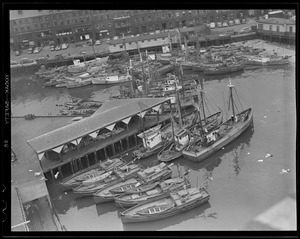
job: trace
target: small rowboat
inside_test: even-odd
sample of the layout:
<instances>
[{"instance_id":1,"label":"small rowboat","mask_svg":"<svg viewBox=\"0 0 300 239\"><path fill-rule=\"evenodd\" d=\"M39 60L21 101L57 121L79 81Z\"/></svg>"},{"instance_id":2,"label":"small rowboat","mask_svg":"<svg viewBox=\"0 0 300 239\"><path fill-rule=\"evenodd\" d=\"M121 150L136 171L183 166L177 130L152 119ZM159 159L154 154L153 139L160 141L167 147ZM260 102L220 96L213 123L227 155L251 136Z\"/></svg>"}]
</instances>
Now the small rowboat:
<instances>
[{"instance_id":1,"label":"small rowboat","mask_svg":"<svg viewBox=\"0 0 300 239\"><path fill-rule=\"evenodd\" d=\"M83 185L91 185L95 183L103 181L104 179L111 175L113 171L108 171L110 172L107 172L103 174L94 176L95 175L88 175L89 179L87 179L83 181L82 182Z\"/></svg>"},{"instance_id":2,"label":"small rowboat","mask_svg":"<svg viewBox=\"0 0 300 239\"><path fill-rule=\"evenodd\" d=\"M144 185L139 182L137 183L131 183L119 186L119 187L112 188L110 191L112 193L118 194L119 193L124 193L128 194L139 193L147 191L152 189L156 187L159 183L157 182L150 184L148 184Z\"/></svg>"},{"instance_id":3,"label":"small rowboat","mask_svg":"<svg viewBox=\"0 0 300 239\"><path fill-rule=\"evenodd\" d=\"M210 196L206 189L202 188L189 188L169 193L165 197L153 200L151 200L141 203L122 212L120 216L122 223L128 223L139 222L152 221L169 217L178 214L196 207L208 201Z\"/></svg>"},{"instance_id":4,"label":"small rowboat","mask_svg":"<svg viewBox=\"0 0 300 239\"><path fill-rule=\"evenodd\" d=\"M151 215L164 212L172 208L173 206L174 208L174 204L169 204L165 205L159 205L157 206L155 205L151 207L144 209L141 210L136 212L137 214L142 215Z\"/></svg>"}]
</instances>

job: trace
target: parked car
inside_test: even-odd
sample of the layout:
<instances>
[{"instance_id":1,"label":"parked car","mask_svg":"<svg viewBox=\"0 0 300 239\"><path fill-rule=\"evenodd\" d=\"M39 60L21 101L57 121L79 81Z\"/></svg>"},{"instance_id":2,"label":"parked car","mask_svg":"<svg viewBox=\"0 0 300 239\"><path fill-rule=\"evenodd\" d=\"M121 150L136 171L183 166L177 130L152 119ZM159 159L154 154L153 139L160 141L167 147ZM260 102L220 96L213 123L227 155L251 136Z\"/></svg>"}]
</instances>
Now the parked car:
<instances>
[{"instance_id":1,"label":"parked car","mask_svg":"<svg viewBox=\"0 0 300 239\"><path fill-rule=\"evenodd\" d=\"M213 29L215 28L215 23L213 22L210 23L210 28Z\"/></svg>"},{"instance_id":2,"label":"parked car","mask_svg":"<svg viewBox=\"0 0 300 239\"><path fill-rule=\"evenodd\" d=\"M101 45L101 41L100 40L96 40L95 43L95 45Z\"/></svg>"},{"instance_id":3,"label":"parked car","mask_svg":"<svg viewBox=\"0 0 300 239\"><path fill-rule=\"evenodd\" d=\"M33 52L35 54L39 53L42 49L42 47L36 47Z\"/></svg>"},{"instance_id":4,"label":"parked car","mask_svg":"<svg viewBox=\"0 0 300 239\"><path fill-rule=\"evenodd\" d=\"M57 45L55 48L56 52L57 51L61 50L61 45Z\"/></svg>"},{"instance_id":5,"label":"parked car","mask_svg":"<svg viewBox=\"0 0 300 239\"><path fill-rule=\"evenodd\" d=\"M242 24L246 24L246 19L242 19L241 22Z\"/></svg>"},{"instance_id":6,"label":"parked car","mask_svg":"<svg viewBox=\"0 0 300 239\"><path fill-rule=\"evenodd\" d=\"M229 26L233 26L234 25L234 21L232 20L229 21Z\"/></svg>"},{"instance_id":7,"label":"parked car","mask_svg":"<svg viewBox=\"0 0 300 239\"><path fill-rule=\"evenodd\" d=\"M239 34L242 34L251 32L253 30L249 27L246 27L242 28L240 31L239 29Z\"/></svg>"},{"instance_id":8,"label":"parked car","mask_svg":"<svg viewBox=\"0 0 300 239\"><path fill-rule=\"evenodd\" d=\"M29 47L28 50L27 54L28 52L28 54L32 54L34 49L33 47Z\"/></svg>"},{"instance_id":9,"label":"parked car","mask_svg":"<svg viewBox=\"0 0 300 239\"><path fill-rule=\"evenodd\" d=\"M93 40L91 39L87 41L87 45L89 45L89 46L93 45Z\"/></svg>"},{"instance_id":10,"label":"parked car","mask_svg":"<svg viewBox=\"0 0 300 239\"><path fill-rule=\"evenodd\" d=\"M221 28L222 27L222 23L220 22L218 22L217 25L218 28Z\"/></svg>"},{"instance_id":11,"label":"parked car","mask_svg":"<svg viewBox=\"0 0 300 239\"><path fill-rule=\"evenodd\" d=\"M228 27L228 25L227 21L224 21L222 25L224 27Z\"/></svg>"},{"instance_id":12,"label":"parked car","mask_svg":"<svg viewBox=\"0 0 300 239\"><path fill-rule=\"evenodd\" d=\"M50 49L51 51L55 51L55 46L54 45L50 45Z\"/></svg>"},{"instance_id":13,"label":"parked car","mask_svg":"<svg viewBox=\"0 0 300 239\"><path fill-rule=\"evenodd\" d=\"M15 56L18 56L22 54L22 50L19 50L15 51Z\"/></svg>"},{"instance_id":14,"label":"parked car","mask_svg":"<svg viewBox=\"0 0 300 239\"><path fill-rule=\"evenodd\" d=\"M69 45L67 44L69 43L64 43L61 45L61 49L67 49Z\"/></svg>"},{"instance_id":15,"label":"parked car","mask_svg":"<svg viewBox=\"0 0 300 239\"><path fill-rule=\"evenodd\" d=\"M240 20L239 19L235 19L234 22L235 25L240 25Z\"/></svg>"}]
</instances>

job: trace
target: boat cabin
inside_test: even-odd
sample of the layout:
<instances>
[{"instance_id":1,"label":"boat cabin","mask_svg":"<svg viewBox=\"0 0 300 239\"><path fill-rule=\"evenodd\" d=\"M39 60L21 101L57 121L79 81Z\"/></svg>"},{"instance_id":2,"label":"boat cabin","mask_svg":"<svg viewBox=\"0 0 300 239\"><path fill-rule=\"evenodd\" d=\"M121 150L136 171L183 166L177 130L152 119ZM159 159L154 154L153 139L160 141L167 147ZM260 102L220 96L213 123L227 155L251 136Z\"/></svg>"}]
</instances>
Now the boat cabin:
<instances>
[{"instance_id":1,"label":"boat cabin","mask_svg":"<svg viewBox=\"0 0 300 239\"><path fill-rule=\"evenodd\" d=\"M161 142L162 142L162 135L160 130L161 126L161 124L144 132L139 134L138 137L142 138L143 142L143 146L146 148L152 148L154 147Z\"/></svg>"},{"instance_id":2,"label":"boat cabin","mask_svg":"<svg viewBox=\"0 0 300 239\"><path fill-rule=\"evenodd\" d=\"M186 145L189 141L189 136L188 132L184 129L180 129L176 134L175 132L175 142L178 144L182 145Z\"/></svg>"}]
</instances>

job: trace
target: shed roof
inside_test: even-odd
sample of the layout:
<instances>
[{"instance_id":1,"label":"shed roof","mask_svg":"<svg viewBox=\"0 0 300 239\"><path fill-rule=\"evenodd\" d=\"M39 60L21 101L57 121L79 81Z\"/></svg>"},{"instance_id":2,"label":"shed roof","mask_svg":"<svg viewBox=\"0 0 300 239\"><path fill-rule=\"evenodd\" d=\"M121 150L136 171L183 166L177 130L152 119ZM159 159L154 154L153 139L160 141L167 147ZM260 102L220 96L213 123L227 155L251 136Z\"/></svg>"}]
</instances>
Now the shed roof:
<instances>
[{"instance_id":1,"label":"shed roof","mask_svg":"<svg viewBox=\"0 0 300 239\"><path fill-rule=\"evenodd\" d=\"M27 142L38 154L65 144L66 143L87 135L100 129L104 128L117 122L137 114L141 112L163 103L169 100L168 98L137 98L135 99L131 99L113 100L105 102L99 109L96 114L96 112L91 116L84 119L54 130L27 141Z\"/></svg>"},{"instance_id":2,"label":"shed roof","mask_svg":"<svg viewBox=\"0 0 300 239\"><path fill-rule=\"evenodd\" d=\"M295 21L290 19L278 18L270 18L266 19L258 20L257 23L275 24L283 25L286 24L291 25L295 25Z\"/></svg>"},{"instance_id":3,"label":"shed roof","mask_svg":"<svg viewBox=\"0 0 300 239\"><path fill-rule=\"evenodd\" d=\"M114 40L111 40L109 44L111 45L118 44L123 44L125 40L125 43L134 42L139 41L152 39L166 37L170 35L170 36L174 36L174 35L178 34L177 31L165 31L167 32L162 32L155 34L151 34L138 36L118 39Z\"/></svg>"}]
</instances>

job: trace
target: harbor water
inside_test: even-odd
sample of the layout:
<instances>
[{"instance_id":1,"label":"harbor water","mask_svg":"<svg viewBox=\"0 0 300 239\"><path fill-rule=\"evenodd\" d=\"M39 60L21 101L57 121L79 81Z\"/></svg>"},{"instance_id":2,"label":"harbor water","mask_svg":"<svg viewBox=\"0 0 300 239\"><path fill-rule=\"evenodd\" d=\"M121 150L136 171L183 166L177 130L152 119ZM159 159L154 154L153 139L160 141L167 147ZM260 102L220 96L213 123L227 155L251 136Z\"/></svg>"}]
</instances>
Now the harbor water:
<instances>
[{"instance_id":1,"label":"harbor water","mask_svg":"<svg viewBox=\"0 0 300 239\"><path fill-rule=\"evenodd\" d=\"M92 197L74 199L72 192L61 193L55 183L48 181L48 185L53 204L61 222L68 231L93 231L158 230L245 230L253 218L296 190L296 116L295 83L295 63L291 61L291 64L283 66L265 67L249 70L230 75L231 84L235 85L241 101L245 100L253 109L254 118L253 123L240 137L210 157L199 163L188 161L184 158L180 158L174 161L173 177L186 170L190 170L189 177L193 186L199 185L205 178L209 178L210 201L194 209L172 217L147 223L122 224L118 214L123 210L116 208L114 202L103 203L95 205ZM22 116L26 114L45 115L58 115L61 106L73 97L86 99L99 100L104 87L91 85L83 88L74 89L43 87L43 83L34 74L26 76L13 77L11 82L12 116ZM228 91L229 77L224 75L206 77L204 84L206 95L223 109L228 99ZM158 160L154 156L140 161L143 166L151 166L157 164ZM281 169L291 169L289 174L281 174ZM185 74L192 74L192 72L185 72ZM270 153L272 157L265 157Z\"/></svg>"}]
</instances>

